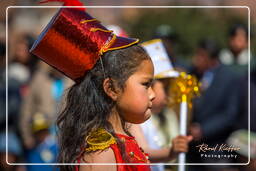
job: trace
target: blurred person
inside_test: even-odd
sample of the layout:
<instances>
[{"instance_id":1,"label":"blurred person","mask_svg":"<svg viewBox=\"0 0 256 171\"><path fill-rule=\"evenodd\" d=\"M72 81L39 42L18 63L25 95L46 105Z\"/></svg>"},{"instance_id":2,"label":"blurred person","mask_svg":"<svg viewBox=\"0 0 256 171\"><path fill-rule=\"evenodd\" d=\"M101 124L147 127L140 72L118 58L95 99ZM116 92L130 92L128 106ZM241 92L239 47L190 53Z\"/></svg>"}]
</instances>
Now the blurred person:
<instances>
[{"instance_id":1,"label":"blurred person","mask_svg":"<svg viewBox=\"0 0 256 171\"><path fill-rule=\"evenodd\" d=\"M169 100L168 93L170 85L171 84L175 84L172 79L174 78L163 78L161 79L156 79L153 85L153 89L157 95L153 102L153 114L151 119L152 123L157 130L156 134L153 139L158 146L161 147L167 147L171 146L171 142L179 133L179 128L178 117L176 111L168 106ZM142 126L145 133L147 128L146 124L142 124Z\"/></svg>"},{"instance_id":2,"label":"blurred person","mask_svg":"<svg viewBox=\"0 0 256 171\"><path fill-rule=\"evenodd\" d=\"M52 128L52 132L54 135L54 123L57 117L58 108L62 98L65 89L71 84L71 80L64 78L62 74L46 65L46 64L41 62L38 66L38 69L33 76L28 88L28 94L24 97L21 110L20 125L21 134L23 139L24 144L27 149L33 148L35 144L35 140L33 136L30 128L29 123L33 117L33 113L34 114L38 112L47 115L47 119L48 117L51 122Z\"/></svg>"},{"instance_id":3,"label":"blurred person","mask_svg":"<svg viewBox=\"0 0 256 171\"><path fill-rule=\"evenodd\" d=\"M152 59L154 65L155 71L155 80L152 85L152 88L155 93L155 98L152 102L152 115L150 119L143 123L139 125L132 124L130 128L132 134L136 139L141 147L149 154L149 157L152 162L168 162L176 158L178 153L179 152L175 151L177 147L184 148L186 152L188 143L192 140L192 137L180 136L178 134L178 128L176 114L170 109L166 108L167 104L167 93L169 85L170 80L172 77L176 77L180 74L174 70L163 45L162 41L159 39L155 39L141 44L145 48ZM156 165L150 167L154 171L164 171L164 165ZM165 119L161 119L157 116L161 115Z\"/></svg>"},{"instance_id":4,"label":"blurred person","mask_svg":"<svg viewBox=\"0 0 256 171\"><path fill-rule=\"evenodd\" d=\"M222 152L217 150L213 151L202 151L201 148L206 146L211 147L220 146L226 143L227 138L234 128L237 116L239 102L238 89L239 82L237 77L231 69L221 64L218 58L219 56L219 48L216 42L208 39L205 39L199 42L196 52L193 58L193 64L194 68L192 74L195 73L199 76L199 79L202 84L201 89L202 89L201 96L195 99L193 109L192 122L189 127L189 131L194 138L190 146L190 151L188 157L188 162L197 163L227 163L232 162L232 159L223 157L218 158L218 155L226 155L230 154L234 155L234 152ZM203 167L191 166L188 168L193 171L194 170L217 170L219 171L229 169L234 169L227 166L207 166ZM205 157L205 154L213 155L215 156Z\"/></svg>"},{"instance_id":5,"label":"blurred person","mask_svg":"<svg viewBox=\"0 0 256 171\"><path fill-rule=\"evenodd\" d=\"M153 101L152 114L151 118L144 123L140 125L133 125L129 128L132 134L138 142L140 146L144 149L145 152L149 154L149 158L152 163L165 163L175 162L179 152L175 150L178 148L184 148L184 152L187 152L188 149L187 144L192 140L192 136L183 137L178 135L178 132L176 127L177 118L173 117L171 109L166 109L166 98L165 100L166 93L165 93L163 80L157 80L153 83L152 87L156 95L156 102ZM160 165L151 166L152 171L164 171L165 169L164 164ZM159 116L160 112L165 112L164 117L166 117L165 123L159 121L158 114ZM168 130L163 130L164 126L160 124L164 124ZM172 132L171 137L169 132ZM177 130L173 130L173 128Z\"/></svg>"},{"instance_id":6,"label":"blurred person","mask_svg":"<svg viewBox=\"0 0 256 171\"><path fill-rule=\"evenodd\" d=\"M33 57L28 51L29 46L31 45L31 41L33 41L33 37L28 34L21 34L18 39L14 50L13 59L9 62L8 67L8 78L14 79L18 81L20 94L21 94L22 99L27 95L28 91L28 86L31 80L33 74L37 65L38 59L34 58L31 57Z\"/></svg>"},{"instance_id":7,"label":"blurred person","mask_svg":"<svg viewBox=\"0 0 256 171\"><path fill-rule=\"evenodd\" d=\"M57 158L58 148L56 139L57 138L50 134L50 126L51 126L48 118L45 117L48 115L40 113L35 113L37 114L34 114L30 125L31 131L32 129L33 136L35 139L35 145L32 149L28 150L28 152L26 155L26 162L29 163L57 163ZM54 166L50 165L28 165L27 167L26 165L27 171L53 171L58 169Z\"/></svg>"},{"instance_id":8,"label":"blurred person","mask_svg":"<svg viewBox=\"0 0 256 171\"><path fill-rule=\"evenodd\" d=\"M14 51L14 55L12 60L9 64L8 69L8 77L13 78L20 82L20 84L26 84L29 80L31 76L31 74L28 65L30 59L30 55L28 49L28 43L26 39L25 39L22 34L21 38L18 39L16 43L16 46Z\"/></svg>"},{"instance_id":9,"label":"blurred person","mask_svg":"<svg viewBox=\"0 0 256 171\"><path fill-rule=\"evenodd\" d=\"M233 66L239 72L245 72L247 68L249 60L248 40L248 28L241 24L237 24L235 25L234 25L230 28L229 33L228 48L221 50L219 58L221 63L227 65Z\"/></svg>"},{"instance_id":10,"label":"blurred person","mask_svg":"<svg viewBox=\"0 0 256 171\"><path fill-rule=\"evenodd\" d=\"M5 109L5 93L6 89L5 82L6 84L5 80L6 76L5 78L6 71L5 62L5 49L6 47L4 43L0 42L0 76L1 80L0 78L1 92L1 99L0 103L1 109ZM3 113L6 113L4 112L0 115L1 121L3 117L4 119L5 117L5 115Z\"/></svg>"},{"instance_id":11,"label":"blurred person","mask_svg":"<svg viewBox=\"0 0 256 171\"><path fill-rule=\"evenodd\" d=\"M5 171L21 169L22 167L18 166L14 166L8 165L6 162L6 158L9 163L15 163L20 161L22 155L22 151L21 144L17 131L18 130L17 125L17 119L15 119L19 116L20 104L20 99L21 101L19 90L19 83L18 81L14 79L8 78L8 134L8 154L7 156L6 149L6 113L6 80L5 53L5 48L6 48L4 43L0 42L0 110L0 164L0 169Z\"/></svg>"},{"instance_id":12,"label":"blurred person","mask_svg":"<svg viewBox=\"0 0 256 171\"><path fill-rule=\"evenodd\" d=\"M248 96L249 94L248 83L248 74L246 74L240 78L239 95L240 102L239 107L239 113L236 124L236 129L229 137L227 141L229 145L233 144L237 146L242 146L241 150L237 152L239 156L240 156L236 162L241 163L247 163L249 160L249 151L248 142L250 146L250 162L248 166L247 167L241 166L239 166L240 171L252 171L256 170L256 127L255 123L256 119L256 106L254 105L256 98L256 65L255 61L252 60L252 66L250 74L251 75L250 86L250 96ZM249 140L249 131L248 133L249 125L249 121L248 119L249 113L250 110L250 143ZM250 99L250 109L249 111L248 105Z\"/></svg>"}]
</instances>

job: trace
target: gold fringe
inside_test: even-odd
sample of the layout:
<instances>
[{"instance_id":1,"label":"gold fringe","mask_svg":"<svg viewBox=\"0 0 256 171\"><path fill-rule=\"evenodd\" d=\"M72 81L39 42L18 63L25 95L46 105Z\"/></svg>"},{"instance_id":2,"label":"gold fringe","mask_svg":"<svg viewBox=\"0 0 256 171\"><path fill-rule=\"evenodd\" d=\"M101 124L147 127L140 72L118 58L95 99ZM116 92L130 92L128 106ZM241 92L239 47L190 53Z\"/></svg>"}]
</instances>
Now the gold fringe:
<instances>
[{"instance_id":1,"label":"gold fringe","mask_svg":"<svg viewBox=\"0 0 256 171\"><path fill-rule=\"evenodd\" d=\"M100 128L95 131L91 132L86 138L86 143L87 141L88 147L84 150L87 152L95 151L99 150L103 150L109 148L110 146L111 145L116 143L116 141L114 137L108 132L104 129L102 128Z\"/></svg>"}]
</instances>

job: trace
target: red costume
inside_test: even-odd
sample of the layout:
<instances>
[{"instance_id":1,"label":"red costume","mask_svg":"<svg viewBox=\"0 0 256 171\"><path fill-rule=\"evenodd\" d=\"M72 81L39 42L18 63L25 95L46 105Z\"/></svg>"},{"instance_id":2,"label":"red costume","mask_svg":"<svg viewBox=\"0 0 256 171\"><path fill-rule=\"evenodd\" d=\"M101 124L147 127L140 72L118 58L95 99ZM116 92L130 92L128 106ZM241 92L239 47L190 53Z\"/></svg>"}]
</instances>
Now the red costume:
<instances>
[{"instance_id":1,"label":"red costume","mask_svg":"<svg viewBox=\"0 0 256 171\"><path fill-rule=\"evenodd\" d=\"M124 165L117 165L117 171L150 171L150 166L144 164L149 163L148 156L138 145L134 137L129 136L121 134L115 134L122 142L125 146L125 152L128 161L125 161L122 156L122 153L118 146L115 138L109 133L106 130L102 129L98 129L90 134L86 139L88 146L84 151L88 153L92 152L106 150L104 149L111 148L113 151L116 159L116 163L127 163ZM81 163L81 157L78 157L77 163ZM78 171L80 166L76 166L76 171ZM129 165L129 163L136 164L138 165ZM85 155L82 151L81 156ZM143 164L145 165L140 165Z\"/></svg>"},{"instance_id":2,"label":"red costume","mask_svg":"<svg viewBox=\"0 0 256 171\"><path fill-rule=\"evenodd\" d=\"M148 156L148 155L143 152L143 151L138 145L134 137L130 137L125 135L117 134L116 134L120 139L125 141L125 149L126 153L129 157L130 162L128 163L149 163ZM150 166L148 165L117 165L117 171L150 171ZM114 152L117 163L126 163L122 158L120 150L117 145L116 143L110 146L111 148Z\"/></svg>"}]
</instances>

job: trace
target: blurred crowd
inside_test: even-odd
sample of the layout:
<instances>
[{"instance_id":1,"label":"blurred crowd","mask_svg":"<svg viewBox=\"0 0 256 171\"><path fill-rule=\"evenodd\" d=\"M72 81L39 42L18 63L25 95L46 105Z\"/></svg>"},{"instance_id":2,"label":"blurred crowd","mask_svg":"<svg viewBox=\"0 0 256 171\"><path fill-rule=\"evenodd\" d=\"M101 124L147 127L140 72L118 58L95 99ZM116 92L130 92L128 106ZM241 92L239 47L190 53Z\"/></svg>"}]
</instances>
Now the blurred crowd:
<instances>
[{"instance_id":1,"label":"blurred crowd","mask_svg":"<svg viewBox=\"0 0 256 171\"><path fill-rule=\"evenodd\" d=\"M176 71L183 71L195 75L201 84L201 95L193 100L193 107L189 115L188 131L194 138L190 145L190 149L187 155L187 162L192 163L248 163L248 114L250 110L251 130L251 153L250 157L251 163L247 166L231 166L227 165L217 166L212 165L196 166L187 166L188 171L251 171L256 170L256 109L254 104L256 96L256 67L254 54L250 54L248 47L248 30L246 26L237 23L229 28L227 48L220 47L214 39L203 38L198 42L197 47L191 54L191 64L184 63L175 50L174 46L182 46L177 41L178 34L168 25L162 25L157 28L152 38L161 38ZM35 166L31 165L25 166L16 166L5 164L6 156L9 163L56 163L58 148L56 136L57 132L55 121L61 106L63 97L68 88L73 82L28 52L37 36L29 33L22 33L17 36L14 42L10 42L7 46L16 45L8 55L8 68L6 62L6 46L4 38L0 40L0 146L0 170L32 171L37 170L56 170L56 166ZM172 138L179 134L179 112L176 107L169 108L167 98L165 97L154 103L161 106L161 110L155 110L151 118L156 130L154 135L150 135L149 144L155 143L158 148L170 146ZM217 144L225 144L229 146L237 146L242 149L231 153L239 157L233 158L222 157L218 158L201 156L196 147L203 143L211 147ZM174 85L175 79L159 80L152 88L157 92L165 91L168 97L170 83ZM164 166L153 168L158 171L169 170L177 170L176 166ZM6 152L6 110L8 118L8 156ZM8 83L8 111L6 107L6 79ZM250 95L248 91L248 83L250 83ZM249 62L251 65L248 71Z\"/></svg>"}]
</instances>

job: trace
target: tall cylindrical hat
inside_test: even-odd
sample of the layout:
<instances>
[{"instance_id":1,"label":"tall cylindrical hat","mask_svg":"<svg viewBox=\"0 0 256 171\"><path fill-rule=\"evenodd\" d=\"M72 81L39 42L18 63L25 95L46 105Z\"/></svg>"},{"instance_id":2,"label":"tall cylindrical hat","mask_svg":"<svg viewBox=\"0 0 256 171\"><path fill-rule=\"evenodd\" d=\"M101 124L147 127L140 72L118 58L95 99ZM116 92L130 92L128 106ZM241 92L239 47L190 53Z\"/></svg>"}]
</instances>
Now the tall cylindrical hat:
<instances>
[{"instance_id":1,"label":"tall cylindrical hat","mask_svg":"<svg viewBox=\"0 0 256 171\"><path fill-rule=\"evenodd\" d=\"M79 80L85 75L88 70L92 69L102 54L108 51L125 48L138 43L138 39L126 38L117 36L110 30L106 28L96 19L83 10L85 8L61 8L55 16L51 20L35 42L30 51L44 61L75 81ZM81 4L78 0L70 0L74 5ZM69 6L72 6L72 3L68 3Z\"/></svg>"}]
</instances>

